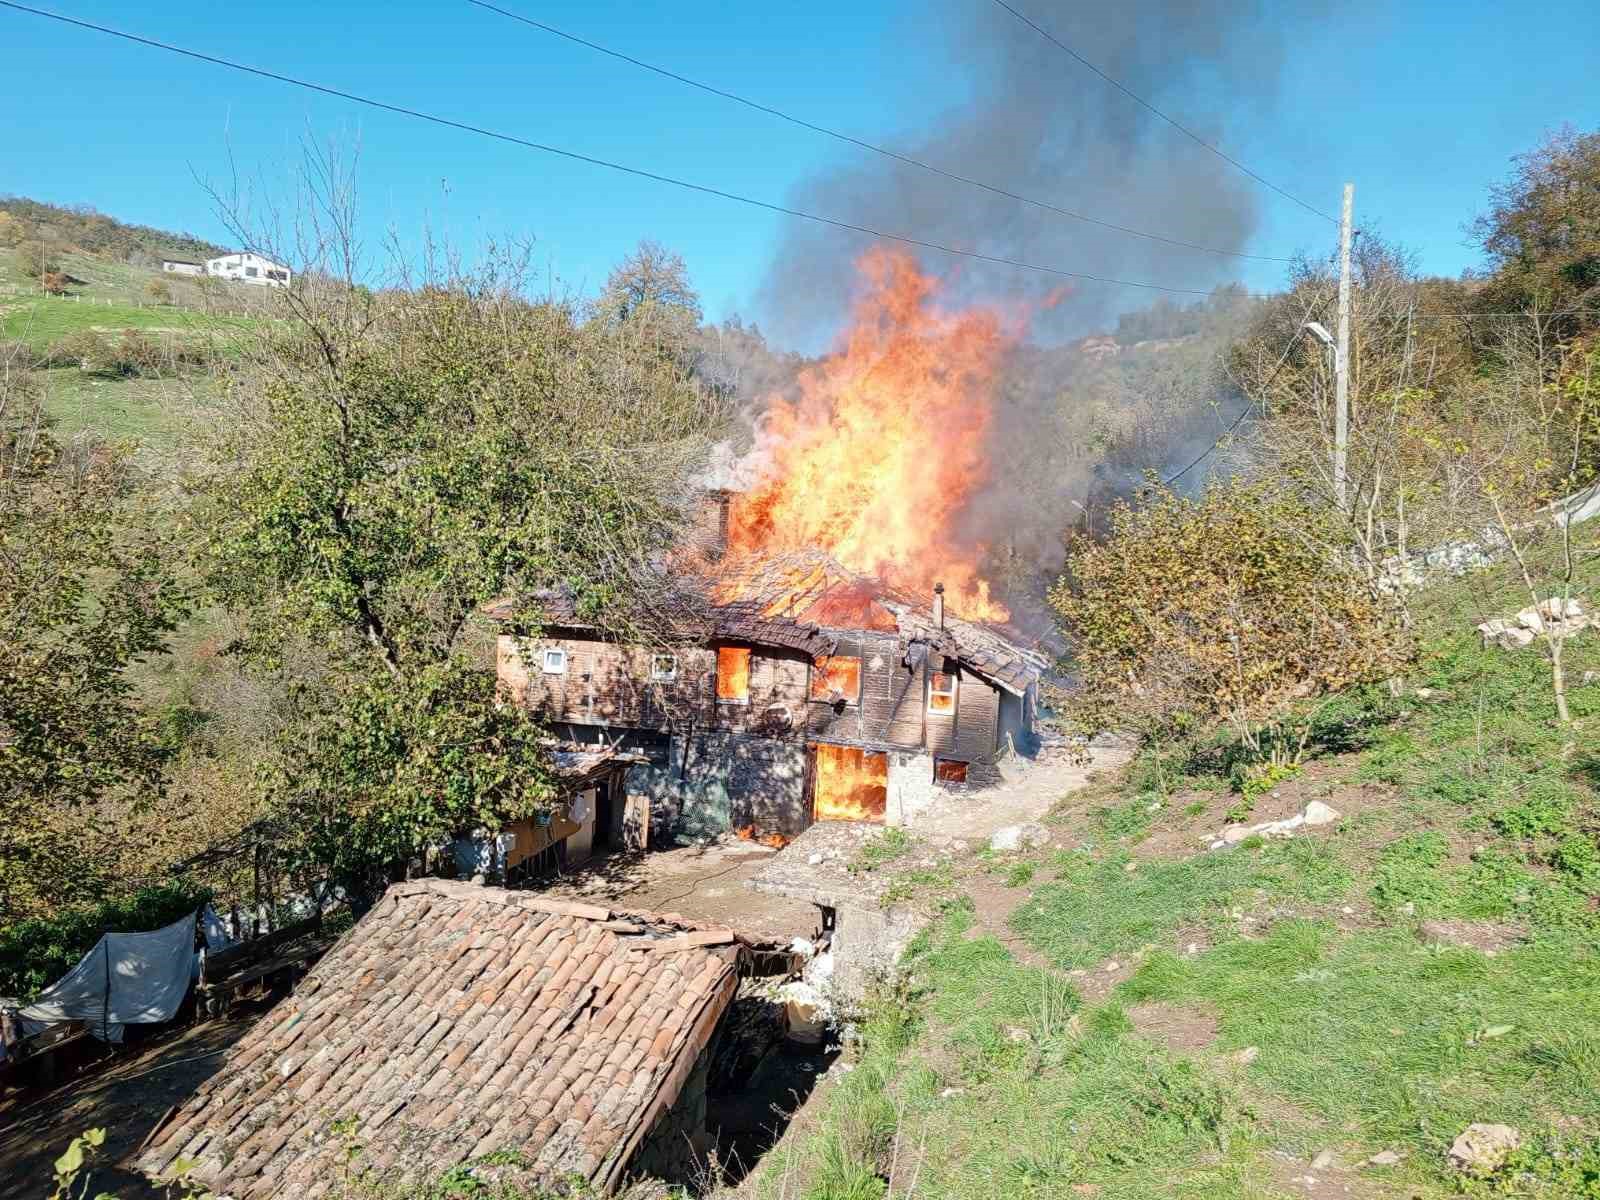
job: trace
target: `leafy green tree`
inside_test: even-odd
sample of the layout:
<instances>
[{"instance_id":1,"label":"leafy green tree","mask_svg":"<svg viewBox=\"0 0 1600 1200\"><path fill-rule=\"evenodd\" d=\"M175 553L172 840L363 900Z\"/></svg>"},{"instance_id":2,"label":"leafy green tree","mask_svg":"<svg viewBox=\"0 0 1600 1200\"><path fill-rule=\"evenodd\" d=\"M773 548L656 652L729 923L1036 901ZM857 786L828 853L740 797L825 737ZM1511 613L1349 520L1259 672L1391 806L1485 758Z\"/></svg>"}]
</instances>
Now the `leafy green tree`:
<instances>
[{"instance_id":1,"label":"leafy green tree","mask_svg":"<svg viewBox=\"0 0 1600 1200\"><path fill-rule=\"evenodd\" d=\"M693 290L683 258L650 240L645 240L612 271L594 308L596 318L649 334L680 352L686 350L698 327L702 314L698 294Z\"/></svg>"},{"instance_id":2,"label":"leafy green tree","mask_svg":"<svg viewBox=\"0 0 1600 1200\"><path fill-rule=\"evenodd\" d=\"M290 712L262 782L301 856L353 885L377 881L376 871L451 833L530 814L551 796L537 727L521 706L496 703L493 674L483 668L479 611L490 600L505 597L536 623L535 589L556 583L571 589L586 610L619 622L649 608L657 589L652 560L678 536L683 476L704 452L715 412L684 370L608 322L580 322L564 305L530 305L504 286L466 279L404 292L366 293L324 278L285 298L299 324L264 344L252 377L234 392L238 406L195 511L205 546L203 567L213 593L244 622L238 650L260 667L290 673Z\"/></svg>"},{"instance_id":3,"label":"leafy green tree","mask_svg":"<svg viewBox=\"0 0 1600 1200\"><path fill-rule=\"evenodd\" d=\"M147 524L137 518L127 454L116 448L82 441L66 444L54 437L30 376L0 362L0 923L96 892L99 882L94 864L77 861L59 836L58 817L68 810L89 808L115 797L150 798L158 793L170 744L154 717L139 704L130 675L132 665L161 652L186 602Z\"/></svg>"},{"instance_id":4,"label":"leafy green tree","mask_svg":"<svg viewBox=\"0 0 1600 1200\"><path fill-rule=\"evenodd\" d=\"M1569 127L1550 136L1534 151L1514 158L1515 168L1509 179L1492 191L1489 209L1471 226L1493 269L1486 298L1497 307L1548 312L1584 307L1586 316L1569 318L1560 325L1568 333L1600 323L1600 132L1581 134Z\"/></svg>"}]
</instances>

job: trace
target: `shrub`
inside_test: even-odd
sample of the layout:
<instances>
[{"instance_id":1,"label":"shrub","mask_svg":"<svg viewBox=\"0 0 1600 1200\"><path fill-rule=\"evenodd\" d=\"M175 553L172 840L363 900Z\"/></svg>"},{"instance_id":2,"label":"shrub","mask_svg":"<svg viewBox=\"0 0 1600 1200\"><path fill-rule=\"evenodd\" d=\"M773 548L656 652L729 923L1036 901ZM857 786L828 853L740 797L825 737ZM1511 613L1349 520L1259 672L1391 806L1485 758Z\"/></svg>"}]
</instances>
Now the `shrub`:
<instances>
[{"instance_id":1,"label":"shrub","mask_svg":"<svg viewBox=\"0 0 1600 1200\"><path fill-rule=\"evenodd\" d=\"M45 292L52 295L62 295L66 293L69 285L69 278L61 271L48 271L41 274L39 278L40 285Z\"/></svg>"},{"instance_id":2,"label":"shrub","mask_svg":"<svg viewBox=\"0 0 1600 1200\"><path fill-rule=\"evenodd\" d=\"M143 887L130 895L87 907L65 911L55 916L21 921L0 930L0 995L27 999L68 972L105 932L137 932L161 928L209 901L210 891L183 879Z\"/></svg>"},{"instance_id":3,"label":"shrub","mask_svg":"<svg viewBox=\"0 0 1600 1200\"><path fill-rule=\"evenodd\" d=\"M163 279L152 279L147 284L145 288L146 295L159 304L171 304L172 297L171 290L168 284Z\"/></svg>"},{"instance_id":4,"label":"shrub","mask_svg":"<svg viewBox=\"0 0 1600 1200\"><path fill-rule=\"evenodd\" d=\"M109 345L103 336L90 330L77 330L63 336L51 344L44 357L43 366L75 366L87 371L102 371L110 360L111 353Z\"/></svg>"},{"instance_id":5,"label":"shrub","mask_svg":"<svg viewBox=\"0 0 1600 1200\"><path fill-rule=\"evenodd\" d=\"M1154 729L1170 730L1198 719L1224 718L1253 757L1296 762L1313 732L1314 713L1300 722L1297 737L1284 730L1305 700L1393 676L1410 658L1410 645L1392 610L1361 578L1332 564L1322 547L1338 542L1327 515L1263 484L1229 483L1211 486L1195 501L1161 489L1141 509L1122 503L1113 512L1111 537L1101 544L1079 536L1069 546L1068 570L1049 597L1074 644L1075 666L1083 677L1082 715L1098 725L1132 717Z\"/></svg>"}]
</instances>

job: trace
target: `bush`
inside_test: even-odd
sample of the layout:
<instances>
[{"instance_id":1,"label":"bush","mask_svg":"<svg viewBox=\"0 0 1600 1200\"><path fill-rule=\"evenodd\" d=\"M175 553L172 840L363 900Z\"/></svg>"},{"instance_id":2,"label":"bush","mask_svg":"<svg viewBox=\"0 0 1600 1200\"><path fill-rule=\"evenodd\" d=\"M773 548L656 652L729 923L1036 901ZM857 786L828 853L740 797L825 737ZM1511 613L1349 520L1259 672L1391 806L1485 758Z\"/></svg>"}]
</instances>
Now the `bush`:
<instances>
[{"instance_id":1,"label":"bush","mask_svg":"<svg viewBox=\"0 0 1600 1200\"><path fill-rule=\"evenodd\" d=\"M50 367L74 366L87 371L100 371L110 359L110 347L103 336L90 330L76 330L54 341L44 355L40 365Z\"/></svg>"},{"instance_id":2,"label":"bush","mask_svg":"<svg viewBox=\"0 0 1600 1200\"><path fill-rule=\"evenodd\" d=\"M210 891L184 879L144 887L130 895L83 908L65 911L54 917L25 920L0 930L0 995L27 1000L70 970L104 933L149 931L169 924L210 900Z\"/></svg>"},{"instance_id":3,"label":"bush","mask_svg":"<svg viewBox=\"0 0 1600 1200\"><path fill-rule=\"evenodd\" d=\"M159 304L170 304L172 300L172 294L169 285L163 279L152 279L147 284L145 288L146 295Z\"/></svg>"},{"instance_id":4,"label":"bush","mask_svg":"<svg viewBox=\"0 0 1600 1200\"><path fill-rule=\"evenodd\" d=\"M1083 678L1082 715L1100 726L1132 717L1153 729L1174 730L1204 719L1225 718L1253 758L1297 762L1314 729L1314 712L1292 736L1285 728L1303 701L1393 676L1411 657L1410 644L1393 610L1357 575L1331 564L1324 547L1338 543L1328 515L1264 484L1232 483L1213 485L1194 501L1161 489L1140 509L1122 503L1113 510L1111 538L1102 543L1078 536L1069 547L1068 570L1049 597L1074 645L1075 666Z\"/></svg>"},{"instance_id":5,"label":"bush","mask_svg":"<svg viewBox=\"0 0 1600 1200\"><path fill-rule=\"evenodd\" d=\"M39 278L40 285L45 292L52 295L62 295L66 293L69 285L69 278L61 271L48 271L41 274Z\"/></svg>"}]
</instances>

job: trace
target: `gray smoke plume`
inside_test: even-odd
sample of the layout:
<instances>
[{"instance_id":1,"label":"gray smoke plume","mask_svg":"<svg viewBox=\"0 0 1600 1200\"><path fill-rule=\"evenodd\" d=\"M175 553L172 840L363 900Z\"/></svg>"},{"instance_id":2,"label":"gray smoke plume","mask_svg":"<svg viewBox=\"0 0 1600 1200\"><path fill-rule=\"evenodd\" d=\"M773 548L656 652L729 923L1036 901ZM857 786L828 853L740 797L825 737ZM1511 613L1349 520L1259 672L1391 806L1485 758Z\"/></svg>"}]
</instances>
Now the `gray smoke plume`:
<instances>
[{"instance_id":1,"label":"gray smoke plume","mask_svg":"<svg viewBox=\"0 0 1600 1200\"><path fill-rule=\"evenodd\" d=\"M990 0L938 0L911 10L903 37L907 55L931 54L948 62L949 93L971 99L939 116L930 129L887 141L888 148L954 173L1120 224L1223 250L1241 250L1257 224L1260 192L1255 183L1094 74ZM849 162L798 185L790 196L795 206L869 227L957 247L1100 275L1202 289L1235 277L1236 261L1105 230L863 151ZM1066 0L1016 0L1018 9L1136 93L1213 143L1226 143L1229 130L1207 97L1224 97L1234 126L1271 106L1281 55L1277 35L1261 22L1259 5L1238 0L1129 0L1108 4ZM867 240L793 220L763 285L761 306L784 336L810 341L837 325L853 286L852 262ZM927 268L956 279L959 298L1037 298L1068 283L1067 300L1034 322L1040 337L1084 331L1118 312L1147 305L1157 294L1063 279L931 252L919 254Z\"/></svg>"},{"instance_id":2,"label":"gray smoke plume","mask_svg":"<svg viewBox=\"0 0 1600 1200\"><path fill-rule=\"evenodd\" d=\"M1245 404L1217 367L1219 352L1250 303L1234 288L1203 301L1043 274L918 250L923 267L945 279L940 304L992 303L1010 312L1033 308L1030 344L1018 347L1007 366L989 440L990 476L952 533L986 549L986 573L1023 627L1048 629L1042 591L1060 570L1064 533L1138 487L1147 469L1176 469L1202 450ZM1088 70L991 0L937 0L912 12L902 39L908 55L932 54L948 63L948 94L969 96L922 130L882 144L913 159L1105 220L1220 250L1244 250L1257 225L1263 192L1253 180ZM1098 275L1209 291L1238 277L1240 260L1117 233L865 152L797 186L789 197L796 207L927 241ZM1281 56L1277 35L1251 0L1129 0L1111 5L1065 0L1013 0L1019 9L1110 75L1211 143L1225 146L1253 116L1271 111ZM761 309L781 337L821 345L847 321L856 284L855 262L870 240L792 220L764 282ZM1097 350L1063 344L1065 339L1117 327ZM1192 487L1206 476L1202 469L1184 479Z\"/></svg>"}]
</instances>

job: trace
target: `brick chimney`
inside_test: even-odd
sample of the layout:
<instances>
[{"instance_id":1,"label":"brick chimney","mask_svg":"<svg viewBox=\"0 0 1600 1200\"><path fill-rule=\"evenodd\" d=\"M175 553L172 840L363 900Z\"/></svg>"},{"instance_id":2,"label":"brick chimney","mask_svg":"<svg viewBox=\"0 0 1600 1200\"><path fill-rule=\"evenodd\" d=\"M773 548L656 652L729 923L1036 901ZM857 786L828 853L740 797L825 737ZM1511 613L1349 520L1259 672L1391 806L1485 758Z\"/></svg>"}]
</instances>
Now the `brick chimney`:
<instances>
[{"instance_id":1,"label":"brick chimney","mask_svg":"<svg viewBox=\"0 0 1600 1200\"><path fill-rule=\"evenodd\" d=\"M942 582L934 584L933 616L936 627L940 630L944 630L944 586Z\"/></svg>"}]
</instances>

